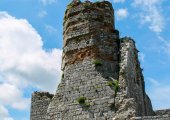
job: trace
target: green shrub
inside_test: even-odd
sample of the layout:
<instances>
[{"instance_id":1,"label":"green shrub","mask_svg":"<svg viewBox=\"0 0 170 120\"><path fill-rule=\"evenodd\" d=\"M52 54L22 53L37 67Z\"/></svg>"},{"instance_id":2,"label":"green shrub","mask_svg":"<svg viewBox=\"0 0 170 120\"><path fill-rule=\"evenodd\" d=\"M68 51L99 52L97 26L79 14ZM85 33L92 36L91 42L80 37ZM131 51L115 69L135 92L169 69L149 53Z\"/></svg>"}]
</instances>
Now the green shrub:
<instances>
[{"instance_id":1,"label":"green shrub","mask_svg":"<svg viewBox=\"0 0 170 120\"><path fill-rule=\"evenodd\" d=\"M114 83L114 89L117 94L119 88L119 84L118 80L115 80Z\"/></svg>"},{"instance_id":2,"label":"green shrub","mask_svg":"<svg viewBox=\"0 0 170 120\"><path fill-rule=\"evenodd\" d=\"M78 0L76 3L72 2L68 5L67 6L68 11L70 9L74 6L76 6L80 4L81 2L82 1Z\"/></svg>"},{"instance_id":3,"label":"green shrub","mask_svg":"<svg viewBox=\"0 0 170 120\"><path fill-rule=\"evenodd\" d=\"M89 9L90 7L90 5L85 3L84 6L85 9Z\"/></svg>"},{"instance_id":4,"label":"green shrub","mask_svg":"<svg viewBox=\"0 0 170 120\"><path fill-rule=\"evenodd\" d=\"M115 90L115 95L117 93L119 88L119 84L118 80L114 80L114 81L111 80L107 82L107 85L111 87Z\"/></svg>"},{"instance_id":5,"label":"green shrub","mask_svg":"<svg viewBox=\"0 0 170 120\"><path fill-rule=\"evenodd\" d=\"M86 97L82 96L78 98L77 101L81 106L86 108L90 107L90 103L88 102L86 102Z\"/></svg>"},{"instance_id":6,"label":"green shrub","mask_svg":"<svg viewBox=\"0 0 170 120\"><path fill-rule=\"evenodd\" d=\"M90 107L90 103L88 102L87 101L84 105L86 106L84 107Z\"/></svg>"},{"instance_id":7,"label":"green shrub","mask_svg":"<svg viewBox=\"0 0 170 120\"><path fill-rule=\"evenodd\" d=\"M107 85L114 89L115 92L114 97L114 101L115 101L117 94L119 87L119 81L118 80L114 80L111 78L107 83ZM112 104L110 105L112 106L110 106L112 110L115 110L115 102Z\"/></svg>"},{"instance_id":8,"label":"green shrub","mask_svg":"<svg viewBox=\"0 0 170 120\"><path fill-rule=\"evenodd\" d=\"M78 98L77 101L79 104L85 104L86 98L87 97L82 96Z\"/></svg>"},{"instance_id":9,"label":"green shrub","mask_svg":"<svg viewBox=\"0 0 170 120\"><path fill-rule=\"evenodd\" d=\"M94 3L97 5L95 6L100 7L100 2L98 1Z\"/></svg>"},{"instance_id":10,"label":"green shrub","mask_svg":"<svg viewBox=\"0 0 170 120\"><path fill-rule=\"evenodd\" d=\"M93 63L94 64L96 65L94 66L101 66L102 64L102 62L98 60L94 60Z\"/></svg>"},{"instance_id":11,"label":"green shrub","mask_svg":"<svg viewBox=\"0 0 170 120\"><path fill-rule=\"evenodd\" d=\"M73 3L69 3L71 4L67 5L67 10L71 9L74 5Z\"/></svg>"},{"instance_id":12,"label":"green shrub","mask_svg":"<svg viewBox=\"0 0 170 120\"><path fill-rule=\"evenodd\" d=\"M114 85L113 86L114 82L110 80L110 81L107 82L107 85L111 87L115 86Z\"/></svg>"}]
</instances>

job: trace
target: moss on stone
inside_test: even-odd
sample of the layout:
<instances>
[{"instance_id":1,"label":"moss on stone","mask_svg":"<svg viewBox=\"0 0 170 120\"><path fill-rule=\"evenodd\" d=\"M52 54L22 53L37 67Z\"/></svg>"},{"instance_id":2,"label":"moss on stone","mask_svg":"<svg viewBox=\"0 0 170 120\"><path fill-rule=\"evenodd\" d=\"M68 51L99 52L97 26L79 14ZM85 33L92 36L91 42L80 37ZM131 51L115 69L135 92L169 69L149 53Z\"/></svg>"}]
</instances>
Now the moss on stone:
<instances>
[{"instance_id":1,"label":"moss on stone","mask_svg":"<svg viewBox=\"0 0 170 120\"><path fill-rule=\"evenodd\" d=\"M93 64L95 64L95 66L101 66L102 64L103 63L99 60L95 60L94 59Z\"/></svg>"},{"instance_id":2,"label":"moss on stone","mask_svg":"<svg viewBox=\"0 0 170 120\"><path fill-rule=\"evenodd\" d=\"M85 104L86 98L87 97L82 96L78 98L77 101L79 104Z\"/></svg>"}]
</instances>

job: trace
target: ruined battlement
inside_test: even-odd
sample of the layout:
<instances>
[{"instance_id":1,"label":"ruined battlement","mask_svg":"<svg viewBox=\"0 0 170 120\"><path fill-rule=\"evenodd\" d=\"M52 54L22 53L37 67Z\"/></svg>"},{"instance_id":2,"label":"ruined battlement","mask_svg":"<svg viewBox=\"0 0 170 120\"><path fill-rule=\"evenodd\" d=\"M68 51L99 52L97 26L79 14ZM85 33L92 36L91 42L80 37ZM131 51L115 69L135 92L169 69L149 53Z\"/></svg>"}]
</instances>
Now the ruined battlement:
<instances>
[{"instance_id":1,"label":"ruined battlement","mask_svg":"<svg viewBox=\"0 0 170 120\"><path fill-rule=\"evenodd\" d=\"M67 32L67 28L68 28L72 25L79 23L83 24L83 23L88 21L89 22L99 22L105 25L109 26L113 26L113 30L115 28L114 25L114 11L111 3L110 3L106 1L100 2L95 2L95 3L88 1L84 2L71 2L67 7L67 9L65 13L64 22L64 33Z\"/></svg>"},{"instance_id":2,"label":"ruined battlement","mask_svg":"<svg viewBox=\"0 0 170 120\"><path fill-rule=\"evenodd\" d=\"M32 96L33 96L33 99L41 100L44 99L52 99L54 95L49 93L50 92L36 92L38 91L34 92Z\"/></svg>"},{"instance_id":3,"label":"ruined battlement","mask_svg":"<svg viewBox=\"0 0 170 120\"><path fill-rule=\"evenodd\" d=\"M35 92L32 94L31 105L31 116L30 120L45 120L46 115L48 106L49 106L50 102L51 102L54 95L53 95L48 92Z\"/></svg>"}]
</instances>

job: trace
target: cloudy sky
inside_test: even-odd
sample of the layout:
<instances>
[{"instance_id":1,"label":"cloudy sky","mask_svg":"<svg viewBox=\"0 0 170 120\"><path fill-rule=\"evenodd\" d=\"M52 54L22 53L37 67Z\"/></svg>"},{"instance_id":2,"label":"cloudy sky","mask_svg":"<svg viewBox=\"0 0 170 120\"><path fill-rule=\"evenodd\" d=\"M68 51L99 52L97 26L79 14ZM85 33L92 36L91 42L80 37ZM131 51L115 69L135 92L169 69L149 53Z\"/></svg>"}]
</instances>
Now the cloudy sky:
<instances>
[{"instance_id":1,"label":"cloudy sky","mask_svg":"<svg viewBox=\"0 0 170 120\"><path fill-rule=\"evenodd\" d=\"M54 93L60 80L61 73L60 68L62 48L62 22L66 6L71 0L0 0L0 93L0 120L29 120L30 101L31 93L36 90L49 91ZM170 0L110 0L112 3L115 10L116 22L116 27L120 32L121 37L130 36L136 41L136 44L140 52L139 55L145 79L147 93L148 93L152 101L154 109L159 109L170 108L170 41Z\"/></svg>"}]
</instances>

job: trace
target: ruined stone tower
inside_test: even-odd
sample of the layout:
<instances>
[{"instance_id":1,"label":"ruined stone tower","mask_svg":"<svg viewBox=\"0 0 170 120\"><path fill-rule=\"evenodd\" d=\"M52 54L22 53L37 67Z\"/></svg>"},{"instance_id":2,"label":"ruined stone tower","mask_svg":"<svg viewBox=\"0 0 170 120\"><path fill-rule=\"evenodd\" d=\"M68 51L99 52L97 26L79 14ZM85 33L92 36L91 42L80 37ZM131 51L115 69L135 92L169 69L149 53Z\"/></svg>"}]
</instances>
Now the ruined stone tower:
<instances>
[{"instance_id":1,"label":"ruined stone tower","mask_svg":"<svg viewBox=\"0 0 170 120\"><path fill-rule=\"evenodd\" d=\"M128 120L137 116L151 116L155 115L149 97L146 95L145 90L144 80L138 59L138 52L135 46L134 40L130 38L119 38L119 31L115 29L114 20L114 11L112 7L112 4L106 1L93 3L87 1L82 4L79 0L75 0L69 4L65 13L64 22L63 26L64 26L63 36L64 40L63 44L62 67L63 73L61 83L60 83L54 96L47 93L35 92L32 97L31 116L31 120L110 120L114 119L121 120L127 119Z\"/></svg>"},{"instance_id":2,"label":"ruined stone tower","mask_svg":"<svg viewBox=\"0 0 170 120\"><path fill-rule=\"evenodd\" d=\"M118 80L119 64L119 35L118 31L114 29L114 15L112 5L108 2L94 3L88 2L82 3L76 2L72 2L69 6L65 14L64 23L64 42L62 62L63 77L61 82L55 95L49 107L48 112L49 119L63 118L66 119L76 119L99 118L103 118L104 114L108 114L108 118L114 115L115 110L114 106L114 90L106 84L111 78ZM81 105L76 101L82 97L86 98L84 105Z\"/></svg>"}]
</instances>

